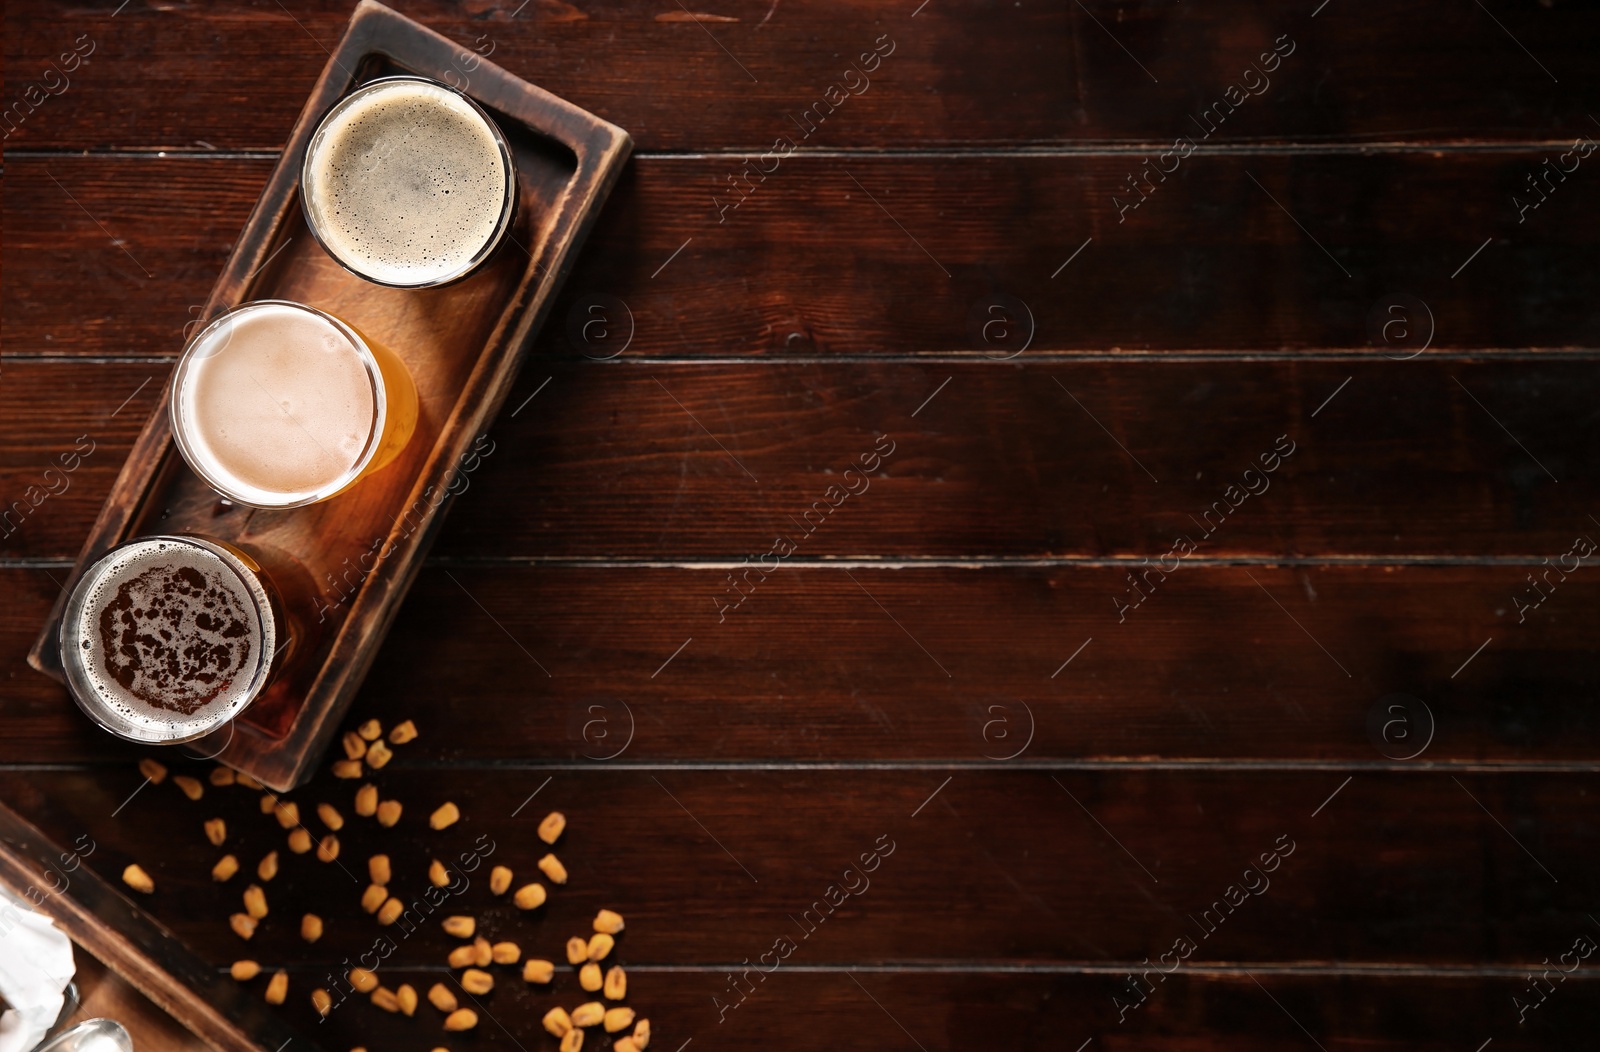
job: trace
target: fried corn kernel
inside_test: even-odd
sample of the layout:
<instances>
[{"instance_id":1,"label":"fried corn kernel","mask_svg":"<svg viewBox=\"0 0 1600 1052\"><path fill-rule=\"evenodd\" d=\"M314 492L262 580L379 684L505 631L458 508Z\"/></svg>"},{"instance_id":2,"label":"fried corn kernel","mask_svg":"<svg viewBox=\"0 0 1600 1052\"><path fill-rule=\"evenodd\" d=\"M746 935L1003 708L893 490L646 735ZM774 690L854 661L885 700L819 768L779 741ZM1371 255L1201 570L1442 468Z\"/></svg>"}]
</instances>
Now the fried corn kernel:
<instances>
[{"instance_id":1,"label":"fried corn kernel","mask_svg":"<svg viewBox=\"0 0 1600 1052\"><path fill-rule=\"evenodd\" d=\"M308 831L303 827L298 827L290 831L287 841L289 849L295 854L304 854L312 849L312 839Z\"/></svg>"},{"instance_id":2,"label":"fried corn kernel","mask_svg":"<svg viewBox=\"0 0 1600 1052\"><path fill-rule=\"evenodd\" d=\"M538 827L538 837L547 844L553 845L561 835L566 825L566 819L563 813L554 810L546 816L540 823Z\"/></svg>"},{"instance_id":3,"label":"fried corn kernel","mask_svg":"<svg viewBox=\"0 0 1600 1052\"><path fill-rule=\"evenodd\" d=\"M518 889L513 898L514 903L519 909L528 910L536 908L546 901L546 891L542 885L535 882L525 885Z\"/></svg>"},{"instance_id":4,"label":"fried corn kernel","mask_svg":"<svg viewBox=\"0 0 1600 1052\"><path fill-rule=\"evenodd\" d=\"M256 977L260 972L260 965L253 960L244 959L233 962L230 968L230 974L233 979L241 982L248 981Z\"/></svg>"},{"instance_id":5,"label":"fried corn kernel","mask_svg":"<svg viewBox=\"0 0 1600 1052\"><path fill-rule=\"evenodd\" d=\"M445 866L439 860L435 859L430 862L428 873L429 881L436 887L444 887L450 883L451 879Z\"/></svg>"},{"instance_id":6,"label":"fried corn kernel","mask_svg":"<svg viewBox=\"0 0 1600 1052\"><path fill-rule=\"evenodd\" d=\"M323 935L324 927L322 919L314 914L306 913L302 918L300 932L302 939L309 943L315 943Z\"/></svg>"},{"instance_id":7,"label":"fried corn kernel","mask_svg":"<svg viewBox=\"0 0 1600 1052\"><path fill-rule=\"evenodd\" d=\"M291 801L279 801L276 806L274 812L278 822L282 828L287 829L295 828L301 824L298 805Z\"/></svg>"},{"instance_id":8,"label":"fried corn kernel","mask_svg":"<svg viewBox=\"0 0 1600 1052\"><path fill-rule=\"evenodd\" d=\"M343 828L344 820L338 810L328 803L319 803L316 808L318 817L328 830L337 832Z\"/></svg>"},{"instance_id":9,"label":"fried corn kernel","mask_svg":"<svg viewBox=\"0 0 1600 1052\"><path fill-rule=\"evenodd\" d=\"M593 934L588 941L586 948L587 958L592 961L600 961L610 954L614 946L615 941L613 937L606 933L601 932Z\"/></svg>"},{"instance_id":10,"label":"fried corn kernel","mask_svg":"<svg viewBox=\"0 0 1600 1052\"><path fill-rule=\"evenodd\" d=\"M387 828L392 827L398 823L402 813L402 806L398 801L388 800L379 803L376 810L376 815L378 823Z\"/></svg>"},{"instance_id":11,"label":"fried corn kernel","mask_svg":"<svg viewBox=\"0 0 1600 1052\"><path fill-rule=\"evenodd\" d=\"M458 938L469 938L473 936L476 926L474 918L467 916L457 916L446 917L442 923L443 931L452 936Z\"/></svg>"},{"instance_id":12,"label":"fried corn kernel","mask_svg":"<svg viewBox=\"0 0 1600 1052\"><path fill-rule=\"evenodd\" d=\"M554 884L563 885L567 882L568 874L562 863L552 854L547 854L537 862L537 866Z\"/></svg>"},{"instance_id":13,"label":"fried corn kernel","mask_svg":"<svg viewBox=\"0 0 1600 1052\"><path fill-rule=\"evenodd\" d=\"M260 790L262 786L260 782L244 772L235 772L235 784L251 790Z\"/></svg>"},{"instance_id":14,"label":"fried corn kernel","mask_svg":"<svg viewBox=\"0 0 1600 1052\"><path fill-rule=\"evenodd\" d=\"M359 726L357 732L360 737L370 742L375 740L381 736L382 732L381 725L378 720L374 718L366 721Z\"/></svg>"},{"instance_id":15,"label":"fried corn kernel","mask_svg":"<svg viewBox=\"0 0 1600 1052\"><path fill-rule=\"evenodd\" d=\"M472 995L481 995L489 993L494 987L494 979L489 973L476 968L468 968L462 975L460 981L462 988Z\"/></svg>"},{"instance_id":16,"label":"fried corn kernel","mask_svg":"<svg viewBox=\"0 0 1600 1052\"><path fill-rule=\"evenodd\" d=\"M593 922L594 931L614 935L621 932L625 925L621 915L609 909L601 909L597 914Z\"/></svg>"},{"instance_id":17,"label":"fried corn kernel","mask_svg":"<svg viewBox=\"0 0 1600 1052\"><path fill-rule=\"evenodd\" d=\"M208 779L211 785L218 787L232 786L236 783L236 772L231 768L219 765L209 772Z\"/></svg>"},{"instance_id":18,"label":"fried corn kernel","mask_svg":"<svg viewBox=\"0 0 1600 1052\"><path fill-rule=\"evenodd\" d=\"M603 982L601 967L595 962L586 962L581 968L579 974L579 984L584 991L592 993L602 990Z\"/></svg>"},{"instance_id":19,"label":"fried corn kernel","mask_svg":"<svg viewBox=\"0 0 1600 1052\"><path fill-rule=\"evenodd\" d=\"M408 743L417 737L418 733L413 721L408 719L392 728L388 736L388 741L392 744L398 745Z\"/></svg>"},{"instance_id":20,"label":"fried corn kernel","mask_svg":"<svg viewBox=\"0 0 1600 1052\"><path fill-rule=\"evenodd\" d=\"M287 996L288 984L288 976L286 971L279 969L272 977L265 992L265 999L269 1004L278 1005L283 1004Z\"/></svg>"},{"instance_id":21,"label":"fried corn kernel","mask_svg":"<svg viewBox=\"0 0 1600 1052\"><path fill-rule=\"evenodd\" d=\"M214 818L204 822L204 832L209 842L214 846L221 846L226 838L226 822L221 818Z\"/></svg>"},{"instance_id":22,"label":"fried corn kernel","mask_svg":"<svg viewBox=\"0 0 1600 1052\"><path fill-rule=\"evenodd\" d=\"M436 983L428 990L427 997L430 1003L438 1010L447 1014L454 1011L458 1006L457 1000L453 993L441 983Z\"/></svg>"},{"instance_id":23,"label":"fried corn kernel","mask_svg":"<svg viewBox=\"0 0 1600 1052\"><path fill-rule=\"evenodd\" d=\"M139 760L138 768L141 774L151 783L160 784L167 776L167 768L156 760L149 758Z\"/></svg>"},{"instance_id":24,"label":"fried corn kernel","mask_svg":"<svg viewBox=\"0 0 1600 1052\"><path fill-rule=\"evenodd\" d=\"M371 884L363 893L361 900L361 905L364 911L370 914L376 913L388 898L387 889L381 884Z\"/></svg>"},{"instance_id":25,"label":"fried corn kernel","mask_svg":"<svg viewBox=\"0 0 1600 1052\"><path fill-rule=\"evenodd\" d=\"M192 801L197 801L201 799L204 793L204 785L198 780L190 776L174 775L173 780L183 794Z\"/></svg>"},{"instance_id":26,"label":"fried corn kernel","mask_svg":"<svg viewBox=\"0 0 1600 1052\"><path fill-rule=\"evenodd\" d=\"M604 996L609 1000L618 1001L625 999L627 986L626 975L621 966L613 966L605 973L603 987Z\"/></svg>"},{"instance_id":27,"label":"fried corn kernel","mask_svg":"<svg viewBox=\"0 0 1600 1052\"><path fill-rule=\"evenodd\" d=\"M520 947L516 943L508 941L503 941L492 944L491 949L492 960L494 964L509 965L517 963L521 957Z\"/></svg>"},{"instance_id":28,"label":"fried corn kernel","mask_svg":"<svg viewBox=\"0 0 1600 1052\"><path fill-rule=\"evenodd\" d=\"M418 996L414 987L409 984L403 984L396 990L396 997L401 1013L409 1017L413 1015L418 1005Z\"/></svg>"},{"instance_id":29,"label":"fried corn kernel","mask_svg":"<svg viewBox=\"0 0 1600 1052\"><path fill-rule=\"evenodd\" d=\"M480 935L474 939L472 946L474 953L474 962L479 968L489 966L492 962L492 948L488 940Z\"/></svg>"},{"instance_id":30,"label":"fried corn kernel","mask_svg":"<svg viewBox=\"0 0 1600 1052\"><path fill-rule=\"evenodd\" d=\"M573 1009L571 1013L571 1021L574 1027L588 1027L601 1023L605 1014L605 1007L599 1002L587 1002Z\"/></svg>"},{"instance_id":31,"label":"fried corn kernel","mask_svg":"<svg viewBox=\"0 0 1600 1052\"><path fill-rule=\"evenodd\" d=\"M270 881L277 875L279 867L279 860L277 851L272 851L262 858L257 867L257 876L264 881Z\"/></svg>"},{"instance_id":32,"label":"fried corn kernel","mask_svg":"<svg viewBox=\"0 0 1600 1052\"><path fill-rule=\"evenodd\" d=\"M392 897L385 901L378 911L377 918L380 924L390 925L403 913L404 905L400 899Z\"/></svg>"},{"instance_id":33,"label":"fried corn kernel","mask_svg":"<svg viewBox=\"0 0 1600 1052\"><path fill-rule=\"evenodd\" d=\"M385 1011L392 1013L398 1012L400 1007L397 995L386 987L380 986L370 994L372 1004Z\"/></svg>"},{"instance_id":34,"label":"fried corn kernel","mask_svg":"<svg viewBox=\"0 0 1600 1052\"><path fill-rule=\"evenodd\" d=\"M552 981L554 974L554 966L551 961L539 959L529 959L524 962L522 977L526 982L544 984Z\"/></svg>"},{"instance_id":35,"label":"fried corn kernel","mask_svg":"<svg viewBox=\"0 0 1600 1052\"><path fill-rule=\"evenodd\" d=\"M651 1038L649 1019L643 1018L638 1020L632 1035L632 1041L641 1052L648 1047Z\"/></svg>"},{"instance_id":36,"label":"fried corn kernel","mask_svg":"<svg viewBox=\"0 0 1600 1052\"><path fill-rule=\"evenodd\" d=\"M454 947L447 956L447 963L452 968L461 968L476 964L476 952L474 947L470 944Z\"/></svg>"},{"instance_id":37,"label":"fried corn kernel","mask_svg":"<svg viewBox=\"0 0 1600 1052\"><path fill-rule=\"evenodd\" d=\"M365 759L368 766L374 769L379 769L385 766L393 758L393 753L383 741L379 740L373 742L369 745Z\"/></svg>"},{"instance_id":38,"label":"fried corn kernel","mask_svg":"<svg viewBox=\"0 0 1600 1052\"><path fill-rule=\"evenodd\" d=\"M506 866L495 866L491 871L489 882L490 894L497 895L504 894L509 888L513 879L513 871Z\"/></svg>"},{"instance_id":39,"label":"fried corn kernel","mask_svg":"<svg viewBox=\"0 0 1600 1052\"><path fill-rule=\"evenodd\" d=\"M330 834L318 842L316 855L319 860L325 862L331 862L337 859L340 851L340 843L336 835Z\"/></svg>"},{"instance_id":40,"label":"fried corn kernel","mask_svg":"<svg viewBox=\"0 0 1600 1052\"><path fill-rule=\"evenodd\" d=\"M355 732L345 732L340 740L347 759L360 761L367 753L367 742Z\"/></svg>"},{"instance_id":41,"label":"fried corn kernel","mask_svg":"<svg viewBox=\"0 0 1600 1052\"><path fill-rule=\"evenodd\" d=\"M376 813L378 805L378 793L375 785L368 783L359 788L355 797L354 810L357 815L363 817L371 817Z\"/></svg>"},{"instance_id":42,"label":"fried corn kernel","mask_svg":"<svg viewBox=\"0 0 1600 1052\"><path fill-rule=\"evenodd\" d=\"M452 802L445 802L430 815L429 822L430 828L437 830L442 830L456 823L460 817L460 812L457 806Z\"/></svg>"},{"instance_id":43,"label":"fried corn kernel","mask_svg":"<svg viewBox=\"0 0 1600 1052\"><path fill-rule=\"evenodd\" d=\"M251 884L244 891L242 897L246 913L252 918L258 920L268 915L268 906L263 890L259 885Z\"/></svg>"},{"instance_id":44,"label":"fried corn kernel","mask_svg":"<svg viewBox=\"0 0 1600 1052\"><path fill-rule=\"evenodd\" d=\"M606 1032L615 1033L625 1029L633 1023L635 1015L634 1009L624 1006L617 1006L604 1011L603 1026Z\"/></svg>"},{"instance_id":45,"label":"fried corn kernel","mask_svg":"<svg viewBox=\"0 0 1600 1052\"><path fill-rule=\"evenodd\" d=\"M566 945L566 955L570 965L579 965L587 961L587 941L579 935L569 939Z\"/></svg>"},{"instance_id":46,"label":"fried corn kernel","mask_svg":"<svg viewBox=\"0 0 1600 1052\"><path fill-rule=\"evenodd\" d=\"M241 938L247 940L253 938L257 925L257 921L245 913L234 913L229 918L230 928Z\"/></svg>"},{"instance_id":47,"label":"fried corn kernel","mask_svg":"<svg viewBox=\"0 0 1600 1052\"><path fill-rule=\"evenodd\" d=\"M638 1047L631 1037L625 1036L615 1040L612 1046L612 1052L638 1052Z\"/></svg>"},{"instance_id":48,"label":"fried corn kernel","mask_svg":"<svg viewBox=\"0 0 1600 1052\"><path fill-rule=\"evenodd\" d=\"M226 854L212 868L211 875L213 880L219 882L225 882L238 872L239 865L235 856L231 854Z\"/></svg>"},{"instance_id":49,"label":"fried corn kernel","mask_svg":"<svg viewBox=\"0 0 1600 1052\"><path fill-rule=\"evenodd\" d=\"M549 1033L559 1038L564 1036L573 1029L572 1022L567 1012L562 1008L558 1006L549 1010L542 1019L542 1024Z\"/></svg>"},{"instance_id":50,"label":"fried corn kernel","mask_svg":"<svg viewBox=\"0 0 1600 1052\"><path fill-rule=\"evenodd\" d=\"M349 780L362 777L364 770L361 760L343 759L335 762L332 766L332 772L336 778Z\"/></svg>"},{"instance_id":51,"label":"fried corn kernel","mask_svg":"<svg viewBox=\"0 0 1600 1052\"><path fill-rule=\"evenodd\" d=\"M278 805L278 797L274 794L269 792L263 794L259 799L259 809L262 814L271 814Z\"/></svg>"},{"instance_id":52,"label":"fried corn kernel","mask_svg":"<svg viewBox=\"0 0 1600 1052\"><path fill-rule=\"evenodd\" d=\"M391 866L389 857L385 854L378 854L370 857L368 863L369 874L372 883L380 886L387 885L391 878Z\"/></svg>"},{"instance_id":53,"label":"fried corn kernel","mask_svg":"<svg viewBox=\"0 0 1600 1052\"><path fill-rule=\"evenodd\" d=\"M460 1008L450 1013L444 1023L444 1029L448 1031L467 1031L477 1026L478 1016L472 1009Z\"/></svg>"},{"instance_id":54,"label":"fried corn kernel","mask_svg":"<svg viewBox=\"0 0 1600 1052\"><path fill-rule=\"evenodd\" d=\"M151 894L154 890L154 884L152 879L138 864L131 864L124 868L122 876L123 881L131 888L144 894Z\"/></svg>"},{"instance_id":55,"label":"fried corn kernel","mask_svg":"<svg viewBox=\"0 0 1600 1052\"><path fill-rule=\"evenodd\" d=\"M321 1017L327 1017L332 1007L331 997L327 991L319 988L312 992L311 999L314 1007Z\"/></svg>"},{"instance_id":56,"label":"fried corn kernel","mask_svg":"<svg viewBox=\"0 0 1600 1052\"><path fill-rule=\"evenodd\" d=\"M585 1037L585 1031L578 1029L571 1029L561 1040L558 1052L581 1052Z\"/></svg>"},{"instance_id":57,"label":"fried corn kernel","mask_svg":"<svg viewBox=\"0 0 1600 1052\"><path fill-rule=\"evenodd\" d=\"M361 993L369 993L376 989L379 982L377 976L372 971L359 967L355 967L350 970L347 977L353 989Z\"/></svg>"}]
</instances>

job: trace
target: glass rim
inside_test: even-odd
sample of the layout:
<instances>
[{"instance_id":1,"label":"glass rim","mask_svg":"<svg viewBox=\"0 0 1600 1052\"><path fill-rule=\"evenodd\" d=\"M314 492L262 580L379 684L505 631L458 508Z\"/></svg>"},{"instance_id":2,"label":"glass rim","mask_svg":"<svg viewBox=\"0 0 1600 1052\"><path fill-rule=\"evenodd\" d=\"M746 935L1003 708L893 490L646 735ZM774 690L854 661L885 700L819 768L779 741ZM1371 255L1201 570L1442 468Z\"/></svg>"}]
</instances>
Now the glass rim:
<instances>
[{"instance_id":1,"label":"glass rim","mask_svg":"<svg viewBox=\"0 0 1600 1052\"><path fill-rule=\"evenodd\" d=\"M339 318L309 305L287 300L265 299L241 304L221 313L197 333L184 348L173 374L168 410L170 429L179 451L190 470L220 495L237 504L264 510L283 510L306 506L336 495L360 477L379 449L387 422L388 391L377 357L361 334ZM340 476L306 496L286 501L269 503L242 495L205 468L187 432L189 425L182 408L183 394L195 360L210 356L199 353L205 341L225 324L243 315L267 307L288 308L306 313L330 324L349 341L361 362L371 385L374 402L373 423L359 456Z\"/></svg>"},{"instance_id":2,"label":"glass rim","mask_svg":"<svg viewBox=\"0 0 1600 1052\"><path fill-rule=\"evenodd\" d=\"M319 120L307 144L297 185L302 214L311 237L340 267L364 280L386 287L412 289L442 287L463 279L478 269L502 244L510 230L517 199L517 177L509 144L498 125L481 105L464 92L450 85L414 74L393 74L368 81L337 100ZM423 84L454 95L466 104L485 125L501 156L505 177L500 216L493 234L471 257L455 269L440 276L421 281L401 282L375 277L336 251L323 236L310 203L311 164L330 121L357 101L397 83Z\"/></svg>"},{"instance_id":3,"label":"glass rim","mask_svg":"<svg viewBox=\"0 0 1600 1052\"><path fill-rule=\"evenodd\" d=\"M81 710L97 725L120 739L147 744L177 744L198 739L229 723L257 699L269 680L277 654L279 628L271 597L260 575L224 544L194 535L158 534L125 541L110 549L86 569L74 586L65 609L58 636L59 656L69 693ZM253 613L261 629L260 643L249 667L250 681L246 690L202 726L187 733L163 734L152 732L133 721L120 718L96 690L84 665L80 628L83 614L94 585L115 560L136 546L167 543L199 548L215 558L238 579L250 600Z\"/></svg>"}]
</instances>

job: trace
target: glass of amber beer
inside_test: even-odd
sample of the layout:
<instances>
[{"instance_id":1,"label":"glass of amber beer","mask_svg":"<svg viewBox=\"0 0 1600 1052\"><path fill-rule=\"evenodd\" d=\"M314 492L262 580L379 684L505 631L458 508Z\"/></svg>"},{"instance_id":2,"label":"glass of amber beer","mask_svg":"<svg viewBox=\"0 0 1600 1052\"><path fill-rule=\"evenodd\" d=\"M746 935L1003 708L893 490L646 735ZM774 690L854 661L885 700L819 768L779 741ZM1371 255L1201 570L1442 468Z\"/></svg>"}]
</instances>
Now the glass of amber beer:
<instances>
[{"instance_id":1,"label":"glass of amber beer","mask_svg":"<svg viewBox=\"0 0 1600 1052\"><path fill-rule=\"evenodd\" d=\"M218 317L191 340L176 367L169 410L175 442L190 468L221 495L238 504L265 509L295 508L327 499L390 462L410 438L417 421L417 392L399 358L344 322L320 310L287 301L265 300L245 304Z\"/></svg>"}]
</instances>

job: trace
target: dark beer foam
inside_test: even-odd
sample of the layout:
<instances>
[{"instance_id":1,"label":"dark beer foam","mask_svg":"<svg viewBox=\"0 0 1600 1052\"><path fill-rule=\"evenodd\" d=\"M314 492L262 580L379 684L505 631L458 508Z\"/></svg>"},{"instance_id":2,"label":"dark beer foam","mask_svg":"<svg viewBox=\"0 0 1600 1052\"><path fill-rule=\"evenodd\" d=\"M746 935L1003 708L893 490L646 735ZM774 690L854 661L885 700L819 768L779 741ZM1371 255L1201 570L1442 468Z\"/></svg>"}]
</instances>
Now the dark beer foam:
<instances>
[{"instance_id":1,"label":"dark beer foam","mask_svg":"<svg viewBox=\"0 0 1600 1052\"><path fill-rule=\"evenodd\" d=\"M307 166L307 207L326 249L358 272L389 284L414 285L443 280L462 271L498 236L506 200L509 171L494 134L481 114L452 91L425 81L394 81L351 97L327 118L312 141Z\"/></svg>"},{"instance_id":2,"label":"dark beer foam","mask_svg":"<svg viewBox=\"0 0 1600 1052\"><path fill-rule=\"evenodd\" d=\"M81 586L89 589L75 628L81 666L97 698L118 719L136 727L147 737L180 739L210 728L247 703L271 628L258 613L268 602L258 583L244 580L226 561L209 549L173 538L139 541L118 551Z\"/></svg>"}]
</instances>

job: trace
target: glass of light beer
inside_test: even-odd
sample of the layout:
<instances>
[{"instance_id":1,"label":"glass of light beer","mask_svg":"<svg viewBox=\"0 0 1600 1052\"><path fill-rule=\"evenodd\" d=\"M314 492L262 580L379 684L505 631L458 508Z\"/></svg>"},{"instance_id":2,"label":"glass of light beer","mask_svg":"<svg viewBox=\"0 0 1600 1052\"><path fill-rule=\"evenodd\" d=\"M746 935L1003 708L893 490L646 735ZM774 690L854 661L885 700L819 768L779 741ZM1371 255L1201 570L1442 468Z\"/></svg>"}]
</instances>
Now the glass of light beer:
<instances>
[{"instance_id":1,"label":"glass of light beer","mask_svg":"<svg viewBox=\"0 0 1600 1052\"><path fill-rule=\"evenodd\" d=\"M374 80L341 99L320 122L308 145L300 180L301 201L308 227L319 244L342 266L369 281L394 287L421 288L444 285L467 276L493 254L511 227L516 201L516 178L508 143L492 119L466 95L444 85L418 77L398 76Z\"/></svg>"},{"instance_id":2,"label":"glass of light beer","mask_svg":"<svg viewBox=\"0 0 1600 1052\"><path fill-rule=\"evenodd\" d=\"M70 692L80 707L98 724L121 738L148 743L175 743L196 739L233 719L263 691L278 668L288 660L296 632L285 616L284 602L272 578L252 554L230 544L196 536L163 535L140 539L116 547L87 569L69 598L60 633L60 656Z\"/></svg>"},{"instance_id":3,"label":"glass of light beer","mask_svg":"<svg viewBox=\"0 0 1600 1052\"><path fill-rule=\"evenodd\" d=\"M418 408L415 386L400 359L341 320L314 308L286 301L266 300L246 304L218 317L192 339L176 368L169 410L175 443L191 469L217 492L238 504L265 509L294 508L325 500L392 461L415 430Z\"/></svg>"}]
</instances>

